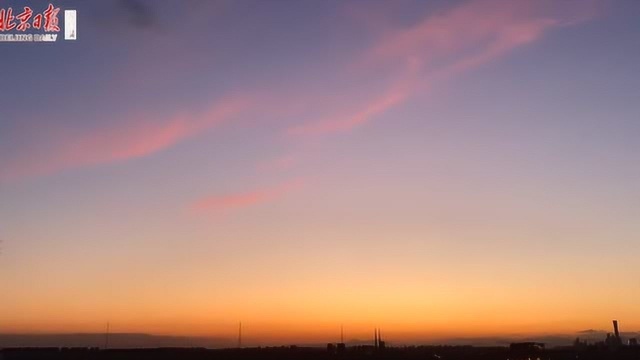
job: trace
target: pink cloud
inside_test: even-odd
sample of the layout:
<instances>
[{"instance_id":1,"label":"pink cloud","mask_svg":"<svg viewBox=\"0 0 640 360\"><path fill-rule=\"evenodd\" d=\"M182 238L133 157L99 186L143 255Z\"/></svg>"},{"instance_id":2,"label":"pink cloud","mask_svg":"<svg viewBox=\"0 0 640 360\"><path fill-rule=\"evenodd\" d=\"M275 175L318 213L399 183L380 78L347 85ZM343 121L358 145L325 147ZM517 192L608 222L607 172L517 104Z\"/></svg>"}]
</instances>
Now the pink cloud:
<instances>
[{"instance_id":1,"label":"pink cloud","mask_svg":"<svg viewBox=\"0 0 640 360\"><path fill-rule=\"evenodd\" d=\"M228 194L209 196L196 201L190 205L190 209L196 213L218 212L223 211L254 206L260 204L274 201L303 186L303 181L300 179L294 179L271 187L259 188L248 191Z\"/></svg>"},{"instance_id":2,"label":"pink cloud","mask_svg":"<svg viewBox=\"0 0 640 360\"><path fill-rule=\"evenodd\" d=\"M309 116L309 109L317 109L316 116L288 127L285 132L290 136L310 136L350 131L371 121L408 101L427 88L496 60L516 48L536 41L552 28L571 25L593 17L595 7L591 1L563 2L543 0L471 0L443 11L429 14L409 27L392 27L389 21L384 22L377 41L360 57L353 62L349 72L340 77L350 84L358 83L358 76L381 78L382 74L392 74L384 87L357 89L351 86L341 87L351 89L340 91L340 84L336 84L336 91L330 93L310 87L305 91L292 87L280 87L272 91L270 84L265 84L258 98L230 97L217 101L206 113L196 114L186 113L164 118L134 116L122 125L76 135L55 136L46 149L21 154L0 166L0 181L53 173L66 169L122 161L147 156L170 147L245 111L251 102L252 109L273 117ZM259 168L286 169L299 161L290 157L264 162Z\"/></svg>"},{"instance_id":3,"label":"pink cloud","mask_svg":"<svg viewBox=\"0 0 640 360\"><path fill-rule=\"evenodd\" d=\"M515 48L536 41L549 29L586 20L594 14L594 7L589 3L575 11L568 11L565 5L543 0L518 1L496 0L477 0L464 3L447 11L429 15L411 27L387 31L351 69L377 73L381 67L400 69L388 88L382 91L382 95L372 96L365 102L345 112L338 112L328 117L293 126L285 130L289 136L320 135L351 130L400 105L422 90L497 59ZM354 94L342 94L344 98Z\"/></svg>"},{"instance_id":4,"label":"pink cloud","mask_svg":"<svg viewBox=\"0 0 640 360\"><path fill-rule=\"evenodd\" d=\"M593 1L567 1L559 2L551 0L522 0L517 2L508 0L471 0L447 10L430 14L411 26L389 31L370 50L360 62L361 65L373 65L392 64L399 59L414 56L423 59L429 67L437 66L440 61L447 62L449 56L457 57L477 51L502 38L523 36L523 28L537 27L543 23L542 30L552 25L572 24L589 19L596 13ZM535 35L531 32L525 31L529 35Z\"/></svg>"},{"instance_id":5,"label":"pink cloud","mask_svg":"<svg viewBox=\"0 0 640 360\"><path fill-rule=\"evenodd\" d=\"M404 66L403 74L397 77L392 85L387 88L383 94L373 98L351 111L315 121L293 126L287 129L287 134L292 136L319 135L350 130L363 124L369 121L373 118L396 106L401 104L407 99L415 85L415 79L418 72L422 65L418 59L414 58L409 58Z\"/></svg>"},{"instance_id":6,"label":"pink cloud","mask_svg":"<svg viewBox=\"0 0 640 360\"><path fill-rule=\"evenodd\" d=\"M349 130L368 121L373 117L380 114L404 101L407 95L405 92L393 89L382 96L373 100L362 108L351 114L339 115L333 118L326 119L316 122L295 126L288 129L287 132L290 135L318 135Z\"/></svg>"},{"instance_id":7,"label":"pink cloud","mask_svg":"<svg viewBox=\"0 0 640 360\"><path fill-rule=\"evenodd\" d=\"M0 180L11 180L25 177L49 174L72 168L122 161L146 156L165 149L214 126L241 112L248 106L249 100L241 97L230 97L218 101L205 112L199 114L179 115L163 120L152 118L146 118L134 117L122 125L73 136L67 135L54 139L50 147L44 150L15 158L8 164L4 165L0 171Z\"/></svg>"}]
</instances>

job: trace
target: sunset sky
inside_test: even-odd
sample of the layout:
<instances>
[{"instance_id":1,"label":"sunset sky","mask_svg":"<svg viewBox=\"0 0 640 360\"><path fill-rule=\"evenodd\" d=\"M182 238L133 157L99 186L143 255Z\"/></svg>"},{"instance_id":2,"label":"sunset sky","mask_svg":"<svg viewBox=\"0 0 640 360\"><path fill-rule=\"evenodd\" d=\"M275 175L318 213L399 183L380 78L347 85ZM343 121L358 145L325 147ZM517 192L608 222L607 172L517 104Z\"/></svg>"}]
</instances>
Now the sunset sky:
<instances>
[{"instance_id":1,"label":"sunset sky","mask_svg":"<svg viewBox=\"0 0 640 360\"><path fill-rule=\"evenodd\" d=\"M336 341L342 323L349 338L367 338L377 325L392 342L460 337L577 332L586 329L609 329L611 319L619 319L624 332L640 329L640 1L471 0L467 1L380 0L334 1L252 0L222 1L128 1L54 1L55 7L78 10L78 40L49 43L0 43L0 333L101 332L109 321L114 332L233 337L241 320L249 343ZM20 8L25 1L0 1L0 8ZM31 6L41 11L49 2L32 0Z\"/></svg>"}]
</instances>

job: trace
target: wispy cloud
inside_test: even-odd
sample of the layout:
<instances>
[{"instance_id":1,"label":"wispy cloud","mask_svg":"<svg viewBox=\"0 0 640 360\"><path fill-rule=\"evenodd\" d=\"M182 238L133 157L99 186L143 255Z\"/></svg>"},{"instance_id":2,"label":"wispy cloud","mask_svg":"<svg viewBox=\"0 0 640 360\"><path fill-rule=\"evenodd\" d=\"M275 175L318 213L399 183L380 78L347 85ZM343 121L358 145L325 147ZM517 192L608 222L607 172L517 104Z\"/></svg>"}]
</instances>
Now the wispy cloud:
<instances>
[{"instance_id":1,"label":"wispy cloud","mask_svg":"<svg viewBox=\"0 0 640 360\"><path fill-rule=\"evenodd\" d=\"M274 201L303 186L303 179L297 178L274 186L258 188L246 191L228 194L222 194L205 197L194 202L190 206L191 211L195 213L223 212L229 210L249 207L268 202Z\"/></svg>"},{"instance_id":2,"label":"wispy cloud","mask_svg":"<svg viewBox=\"0 0 640 360\"><path fill-rule=\"evenodd\" d=\"M419 92L434 84L440 84L455 76L496 60L515 48L535 41L551 28L583 21L593 15L593 6L586 2L574 11L566 11L565 7L554 2L536 1L477 0L468 2L443 12L430 14L412 26L388 31L354 64L353 69L368 72L378 72L382 68L396 69L396 78L381 95L373 96L366 102L346 113L337 113L332 116L292 126L285 131L290 135L319 135L351 130L370 121L381 114L402 104Z\"/></svg>"},{"instance_id":3,"label":"wispy cloud","mask_svg":"<svg viewBox=\"0 0 640 360\"><path fill-rule=\"evenodd\" d=\"M355 110L355 112L342 115L338 115L318 121L294 126L288 129L287 132L290 135L319 135L349 130L367 122L375 116L380 114L389 109L403 102L406 98L407 94L401 91L391 90L382 96L374 99L369 103L365 104L363 108Z\"/></svg>"},{"instance_id":4,"label":"wispy cloud","mask_svg":"<svg viewBox=\"0 0 640 360\"><path fill-rule=\"evenodd\" d=\"M435 85L445 84L452 78L499 59L514 49L538 41L548 30L561 26L569 26L588 19L595 14L592 1L562 2L539 0L524 0L516 2L505 0L472 0L438 12L428 14L410 26L393 27L388 20L371 46L355 59L346 61L352 64L335 85L336 92L319 94L311 87L305 91L292 87L261 84L260 88L270 90L250 98L233 96L218 100L207 112L200 114L184 113L165 118L133 116L125 121L113 121L121 125L108 127L86 133L54 137L42 150L25 151L4 161L0 166L0 181L54 173L66 169L121 161L147 156L176 144L241 113L250 106L257 114L281 118L295 116L303 120L286 126L285 133L290 137L304 137L351 131L400 106ZM263 162L257 168L285 169L300 161L289 157ZM386 85L363 88L356 86L340 86L340 80L350 85L358 84L359 78L383 78L388 75ZM307 109L320 109L322 115L315 114ZM136 10L135 2L122 2ZM245 93L255 94L257 89L246 89Z\"/></svg>"},{"instance_id":5,"label":"wispy cloud","mask_svg":"<svg viewBox=\"0 0 640 360\"><path fill-rule=\"evenodd\" d=\"M302 135L319 135L350 130L367 122L373 118L402 103L407 99L414 86L413 82L419 68L419 62L415 59L410 59L407 64L403 75L394 80L394 83L387 89L385 89L383 94L375 97L363 104L347 113L337 114L331 117L325 118L315 121L293 126L287 129L287 134L295 136Z\"/></svg>"},{"instance_id":6,"label":"wispy cloud","mask_svg":"<svg viewBox=\"0 0 640 360\"><path fill-rule=\"evenodd\" d=\"M236 96L221 99L203 113L179 115L166 119L148 118L135 117L117 127L104 128L91 132L73 136L64 136L54 140L51 146L45 150L13 158L0 168L0 180L8 181L25 177L50 174L66 169L99 164L116 162L145 156L158 152L227 120L246 109L250 100L246 98Z\"/></svg>"}]
</instances>

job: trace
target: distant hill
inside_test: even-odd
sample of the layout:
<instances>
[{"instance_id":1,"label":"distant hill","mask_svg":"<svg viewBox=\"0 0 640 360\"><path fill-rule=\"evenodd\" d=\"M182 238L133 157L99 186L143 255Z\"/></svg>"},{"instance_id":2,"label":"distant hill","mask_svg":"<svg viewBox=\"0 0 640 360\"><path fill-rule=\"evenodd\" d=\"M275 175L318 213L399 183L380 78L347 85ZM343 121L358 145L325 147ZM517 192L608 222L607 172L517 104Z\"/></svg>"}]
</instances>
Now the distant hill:
<instances>
[{"instance_id":1,"label":"distant hill","mask_svg":"<svg viewBox=\"0 0 640 360\"><path fill-rule=\"evenodd\" d=\"M226 347L233 345L233 341L224 338L202 337L170 336L143 334L144 333L113 333L109 335L109 348L141 348L164 347L205 347L209 348ZM95 333L73 333L71 334L0 334L0 347L104 347L105 343L105 334Z\"/></svg>"}]
</instances>

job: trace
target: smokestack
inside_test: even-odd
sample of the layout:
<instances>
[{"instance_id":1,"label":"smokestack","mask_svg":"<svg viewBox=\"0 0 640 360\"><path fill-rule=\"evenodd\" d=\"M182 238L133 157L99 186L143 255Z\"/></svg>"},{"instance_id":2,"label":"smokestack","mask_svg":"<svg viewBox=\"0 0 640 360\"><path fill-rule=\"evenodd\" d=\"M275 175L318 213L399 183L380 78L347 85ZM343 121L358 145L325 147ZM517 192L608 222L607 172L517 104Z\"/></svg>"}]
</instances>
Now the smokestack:
<instances>
[{"instance_id":1,"label":"smokestack","mask_svg":"<svg viewBox=\"0 0 640 360\"><path fill-rule=\"evenodd\" d=\"M108 321L107 323L105 337L105 344L104 349L108 349L109 344L109 340L110 324Z\"/></svg>"},{"instance_id":2,"label":"smokestack","mask_svg":"<svg viewBox=\"0 0 640 360\"><path fill-rule=\"evenodd\" d=\"M374 348L378 349L378 344L377 329L374 328Z\"/></svg>"},{"instance_id":3,"label":"smokestack","mask_svg":"<svg viewBox=\"0 0 640 360\"><path fill-rule=\"evenodd\" d=\"M615 337L619 339L620 337L618 326L618 322L617 320L613 320L613 324Z\"/></svg>"}]
</instances>

